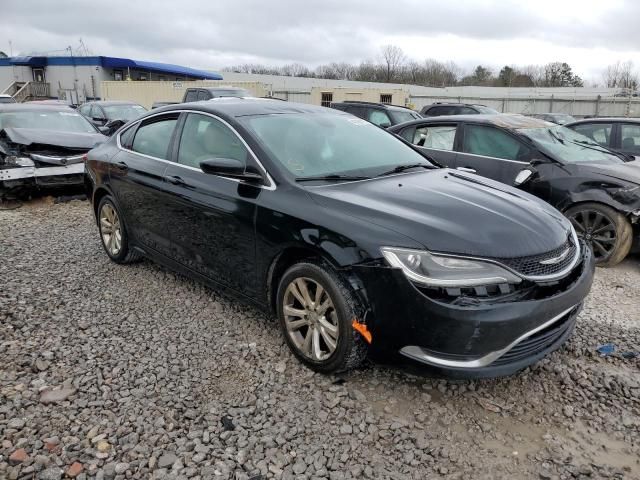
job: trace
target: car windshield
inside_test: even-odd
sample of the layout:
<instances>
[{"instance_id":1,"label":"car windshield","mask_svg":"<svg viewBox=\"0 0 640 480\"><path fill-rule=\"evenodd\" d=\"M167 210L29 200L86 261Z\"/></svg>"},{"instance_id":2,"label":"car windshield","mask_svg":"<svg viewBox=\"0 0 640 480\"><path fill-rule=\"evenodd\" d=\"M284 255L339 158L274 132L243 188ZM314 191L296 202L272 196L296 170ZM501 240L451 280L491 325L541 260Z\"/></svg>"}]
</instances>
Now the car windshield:
<instances>
[{"instance_id":1,"label":"car windshield","mask_svg":"<svg viewBox=\"0 0 640 480\"><path fill-rule=\"evenodd\" d=\"M143 114L147 111L145 108L140 105L134 104L120 104L116 105L108 105L102 106L106 114L108 119L113 120L118 120L129 121L137 118Z\"/></svg>"},{"instance_id":2,"label":"car windshield","mask_svg":"<svg viewBox=\"0 0 640 480\"><path fill-rule=\"evenodd\" d=\"M553 158L563 163L583 163L587 162L600 163L623 163L622 159L606 150L589 138L574 131L568 128L560 126L520 129L518 131L532 140L539 149Z\"/></svg>"},{"instance_id":3,"label":"car windshield","mask_svg":"<svg viewBox=\"0 0 640 480\"><path fill-rule=\"evenodd\" d=\"M422 117L416 112L408 111L400 111L392 110L388 113L390 113L396 123L402 123L420 118Z\"/></svg>"},{"instance_id":4,"label":"car windshield","mask_svg":"<svg viewBox=\"0 0 640 480\"><path fill-rule=\"evenodd\" d=\"M0 103L16 103L14 99L11 97L4 97L0 96Z\"/></svg>"},{"instance_id":5,"label":"car windshield","mask_svg":"<svg viewBox=\"0 0 640 480\"><path fill-rule=\"evenodd\" d=\"M0 113L0 129L11 128L22 128L39 129L79 133L97 133L96 129L85 117L70 109L60 110L48 109L38 110L8 111Z\"/></svg>"},{"instance_id":6,"label":"car windshield","mask_svg":"<svg viewBox=\"0 0 640 480\"><path fill-rule=\"evenodd\" d=\"M410 165L433 167L425 158L394 136L366 121L349 115L327 113L313 114L291 114L261 115L246 117L242 120L247 129L251 131L271 154L278 161L299 179L303 178L327 176L338 176L369 177L382 174L398 167Z\"/></svg>"},{"instance_id":7,"label":"car windshield","mask_svg":"<svg viewBox=\"0 0 640 480\"><path fill-rule=\"evenodd\" d=\"M485 106L479 105L475 105L475 108L482 114L499 114L499 112L491 108Z\"/></svg>"}]
</instances>

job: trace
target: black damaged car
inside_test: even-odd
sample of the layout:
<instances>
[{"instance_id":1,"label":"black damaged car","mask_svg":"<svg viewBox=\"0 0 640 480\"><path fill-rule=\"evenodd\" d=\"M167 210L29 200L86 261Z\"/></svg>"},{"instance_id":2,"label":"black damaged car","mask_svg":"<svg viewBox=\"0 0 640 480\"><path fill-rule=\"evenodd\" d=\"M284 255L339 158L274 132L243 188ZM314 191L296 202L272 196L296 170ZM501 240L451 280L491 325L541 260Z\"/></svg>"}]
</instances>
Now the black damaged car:
<instances>
[{"instance_id":1,"label":"black damaged car","mask_svg":"<svg viewBox=\"0 0 640 480\"><path fill-rule=\"evenodd\" d=\"M455 376L493 376L509 374L529 365L561 346L570 335L592 282L594 263L592 252L577 236L570 222L552 207L526 192L467 173L438 167L408 144L363 120L333 109L262 99L225 99L162 107L125 126L107 142L88 153L87 180L98 229L106 253L115 263L128 263L145 256L215 287L223 288L276 314L282 333L293 353L306 365L324 373L356 367L368 354L397 353Z\"/></svg>"},{"instance_id":2,"label":"black damaged car","mask_svg":"<svg viewBox=\"0 0 640 480\"><path fill-rule=\"evenodd\" d=\"M91 123L74 110L66 106L37 104L15 104L0 105L0 200L22 196L33 192L34 190L75 186L84 186L84 155L92 148L106 139Z\"/></svg>"},{"instance_id":3,"label":"black damaged car","mask_svg":"<svg viewBox=\"0 0 640 480\"><path fill-rule=\"evenodd\" d=\"M629 157L604 148L593 140L568 128L521 115L469 115L423 119L391 127L389 131L400 136L445 166L473 173L516 186L545 200L562 212L571 220L579 236L592 245L598 265L613 266L622 261L632 249L637 252L640 248L640 161L630 161Z\"/></svg>"}]
</instances>

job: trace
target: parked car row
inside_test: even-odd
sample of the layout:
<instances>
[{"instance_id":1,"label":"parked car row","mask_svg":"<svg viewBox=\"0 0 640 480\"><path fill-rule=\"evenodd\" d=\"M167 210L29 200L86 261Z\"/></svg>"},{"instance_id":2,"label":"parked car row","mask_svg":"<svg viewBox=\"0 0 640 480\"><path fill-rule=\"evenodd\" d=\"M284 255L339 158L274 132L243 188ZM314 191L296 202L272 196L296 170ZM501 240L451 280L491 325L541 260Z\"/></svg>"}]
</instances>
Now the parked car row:
<instances>
[{"instance_id":1,"label":"parked car row","mask_svg":"<svg viewBox=\"0 0 640 480\"><path fill-rule=\"evenodd\" d=\"M272 100L227 98L212 102L188 103L151 111L123 127L108 140L88 153L86 179L98 230L106 255L116 263L130 263L144 256L215 287L222 288L275 314L286 342L299 360L320 373L356 368L368 355L398 354L452 376L471 377L504 375L520 370L558 348L569 338L592 281L595 262L591 247L581 238L570 220L545 201L514 187L455 168L442 168L425 145L461 144L463 128L445 116L446 130L420 132L422 119L395 126L403 136L394 135L363 119L335 109ZM549 124L518 116L547 129ZM544 166L523 164L542 172Z\"/></svg>"},{"instance_id":2,"label":"parked car row","mask_svg":"<svg viewBox=\"0 0 640 480\"><path fill-rule=\"evenodd\" d=\"M570 335L592 281L595 264L614 265L623 259L638 239L640 214L640 164L569 128L518 115L485 114L422 116L403 107L347 101L332 109L243 96L171 105L135 116L108 139L97 130L109 126L108 107L130 108L123 103L94 102L79 111L55 105L5 105L0 108L0 180L3 187L19 186L28 178L37 184L53 177L74 183L83 177L106 254L116 263L128 263L146 257L254 303L274 313L289 347L304 364L323 373L355 368L369 355L398 354L452 376L479 377L510 374L530 365L562 345Z\"/></svg>"},{"instance_id":3,"label":"parked car row","mask_svg":"<svg viewBox=\"0 0 640 480\"><path fill-rule=\"evenodd\" d=\"M640 218L640 161L633 161L602 147L594 141L568 128L520 115L470 115L422 119L396 126L389 129L422 150L442 165L490 178L519 188L543 199L565 214L572 222L580 237L592 245L598 263L605 266L615 265L625 258L633 246L638 247L640 240L638 225Z\"/></svg>"}]
</instances>

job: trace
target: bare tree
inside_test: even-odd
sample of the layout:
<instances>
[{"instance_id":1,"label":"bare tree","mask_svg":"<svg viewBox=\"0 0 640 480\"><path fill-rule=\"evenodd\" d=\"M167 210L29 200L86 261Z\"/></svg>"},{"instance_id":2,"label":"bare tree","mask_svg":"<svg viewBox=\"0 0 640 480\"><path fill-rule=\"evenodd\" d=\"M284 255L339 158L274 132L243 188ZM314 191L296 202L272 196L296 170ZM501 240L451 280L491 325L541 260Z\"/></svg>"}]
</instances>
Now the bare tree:
<instances>
[{"instance_id":1,"label":"bare tree","mask_svg":"<svg viewBox=\"0 0 640 480\"><path fill-rule=\"evenodd\" d=\"M615 88L619 86L620 76L621 62L617 61L615 64L611 64L606 67L602 75L603 82L607 88Z\"/></svg>"},{"instance_id":2,"label":"bare tree","mask_svg":"<svg viewBox=\"0 0 640 480\"><path fill-rule=\"evenodd\" d=\"M406 59L405 55L401 48L393 45L386 45L382 47L381 53L385 68L385 79L384 81L388 83L392 81L399 71Z\"/></svg>"}]
</instances>

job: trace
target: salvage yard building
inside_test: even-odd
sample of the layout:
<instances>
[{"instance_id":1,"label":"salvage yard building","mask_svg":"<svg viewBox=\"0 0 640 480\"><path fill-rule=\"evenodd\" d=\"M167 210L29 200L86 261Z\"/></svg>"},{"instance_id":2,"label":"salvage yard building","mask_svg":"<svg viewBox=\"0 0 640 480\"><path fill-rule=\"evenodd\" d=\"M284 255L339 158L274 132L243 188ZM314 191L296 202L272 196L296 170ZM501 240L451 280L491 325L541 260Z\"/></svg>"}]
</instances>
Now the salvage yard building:
<instances>
[{"instance_id":1,"label":"salvage yard building","mask_svg":"<svg viewBox=\"0 0 640 480\"><path fill-rule=\"evenodd\" d=\"M222 76L214 72L205 71L177 65L105 56L21 56L15 57L0 58L0 93L10 94L18 101L33 99L58 98L76 104L91 100L103 98L101 90L102 81L155 81L178 82L194 80L221 80Z\"/></svg>"}]
</instances>

